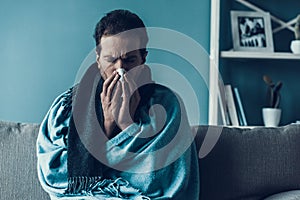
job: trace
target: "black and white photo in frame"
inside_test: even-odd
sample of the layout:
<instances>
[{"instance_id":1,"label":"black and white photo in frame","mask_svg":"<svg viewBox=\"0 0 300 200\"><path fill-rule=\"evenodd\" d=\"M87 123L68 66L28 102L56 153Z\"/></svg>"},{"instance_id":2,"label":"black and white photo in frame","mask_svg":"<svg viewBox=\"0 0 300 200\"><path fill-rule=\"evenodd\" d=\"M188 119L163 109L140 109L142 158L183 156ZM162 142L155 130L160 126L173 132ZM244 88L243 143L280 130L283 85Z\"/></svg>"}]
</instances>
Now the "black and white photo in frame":
<instances>
[{"instance_id":1,"label":"black and white photo in frame","mask_svg":"<svg viewBox=\"0 0 300 200\"><path fill-rule=\"evenodd\" d=\"M231 23L232 29L233 45L233 49L237 51L261 51L274 52L272 31L270 17L269 13L265 12L240 11L231 11Z\"/></svg>"}]
</instances>

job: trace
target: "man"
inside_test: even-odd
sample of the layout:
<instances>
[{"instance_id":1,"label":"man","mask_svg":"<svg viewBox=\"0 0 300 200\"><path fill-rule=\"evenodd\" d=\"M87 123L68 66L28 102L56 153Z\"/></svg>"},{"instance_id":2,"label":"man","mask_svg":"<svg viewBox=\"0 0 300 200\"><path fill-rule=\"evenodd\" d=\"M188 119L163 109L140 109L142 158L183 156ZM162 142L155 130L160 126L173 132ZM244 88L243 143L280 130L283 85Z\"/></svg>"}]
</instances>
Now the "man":
<instances>
[{"instance_id":1,"label":"man","mask_svg":"<svg viewBox=\"0 0 300 200\"><path fill-rule=\"evenodd\" d=\"M126 10L116 10L109 13L98 22L94 35L96 43L96 63L87 70L80 83L58 97L54 102L42 123L37 141L38 171L39 179L44 190L49 193L51 199L194 199L198 199L199 193L199 184L197 156L193 139L184 108L180 100L172 91L165 87L154 83L151 79L150 69L144 64L147 56L146 46L148 38L144 24L138 16Z\"/></svg>"}]
</instances>

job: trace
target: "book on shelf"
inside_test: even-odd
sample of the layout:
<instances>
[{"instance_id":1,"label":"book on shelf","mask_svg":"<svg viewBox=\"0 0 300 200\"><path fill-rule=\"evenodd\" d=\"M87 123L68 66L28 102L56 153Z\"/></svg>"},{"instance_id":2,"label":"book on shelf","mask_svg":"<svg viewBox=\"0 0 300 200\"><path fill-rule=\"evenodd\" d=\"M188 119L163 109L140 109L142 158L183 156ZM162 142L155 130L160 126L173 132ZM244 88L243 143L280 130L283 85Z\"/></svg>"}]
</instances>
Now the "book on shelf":
<instances>
[{"instance_id":1,"label":"book on shelf","mask_svg":"<svg viewBox=\"0 0 300 200\"><path fill-rule=\"evenodd\" d=\"M244 110L241 99L238 88L236 87L233 88L235 102L236 102L237 113L239 120L241 126L247 126L247 122Z\"/></svg>"},{"instance_id":2,"label":"book on shelf","mask_svg":"<svg viewBox=\"0 0 300 200\"><path fill-rule=\"evenodd\" d=\"M230 84L228 84L224 86L225 95L225 99L228 112L231 124L231 125L235 126L239 126L240 125L239 122L236 108L234 98L232 87Z\"/></svg>"},{"instance_id":3,"label":"book on shelf","mask_svg":"<svg viewBox=\"0 0 300 200\"><path fill-rule=\"evenodd\" d=\"M230 119L229 121L228 111L226 103L225 91L224 86L222 81L219 81L219 85L218 96L220 111L222 121L222 125L230 125Z\"/></svg>"}]
</instances>

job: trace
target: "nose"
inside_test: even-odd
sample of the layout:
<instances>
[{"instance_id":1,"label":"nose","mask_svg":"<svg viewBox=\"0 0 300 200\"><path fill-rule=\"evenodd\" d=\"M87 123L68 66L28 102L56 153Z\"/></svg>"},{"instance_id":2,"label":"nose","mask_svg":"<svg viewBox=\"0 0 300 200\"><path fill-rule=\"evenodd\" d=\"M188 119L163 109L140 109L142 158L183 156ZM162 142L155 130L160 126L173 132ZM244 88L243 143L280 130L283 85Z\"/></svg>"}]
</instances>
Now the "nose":
<instances>
[{"instance_id":1,"label":"nose","mask_svg":"<svg viewBox=\"0 0 300 200\"><path fill-rule=\"evenodd\" d=\"M124 61L120 58L119 57L115 63L115 69L124 68Z\"/></svg>"}]
</instances>

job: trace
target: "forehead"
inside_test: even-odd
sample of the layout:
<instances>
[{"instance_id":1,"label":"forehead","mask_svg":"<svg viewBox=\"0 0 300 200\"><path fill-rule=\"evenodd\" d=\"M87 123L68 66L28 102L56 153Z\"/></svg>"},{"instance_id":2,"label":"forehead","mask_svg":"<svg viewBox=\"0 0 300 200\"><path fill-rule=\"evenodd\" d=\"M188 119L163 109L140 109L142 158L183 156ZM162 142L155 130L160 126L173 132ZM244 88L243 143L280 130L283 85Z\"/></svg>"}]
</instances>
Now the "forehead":
<instances>
[{"instance_id":1,"label":"forehead","mask_svg":"<svg viewBox=\"0 0 300 200\"><path fill-rule=\"evenodd\" d=\"M103 36L100 41L101 49L101 54L103 55L107 55L120 56L132 51L140 49L140 41L138 37L133 35L129 35L117 34L119 35L107 36Z\"/></svg>"}]
</instances>

